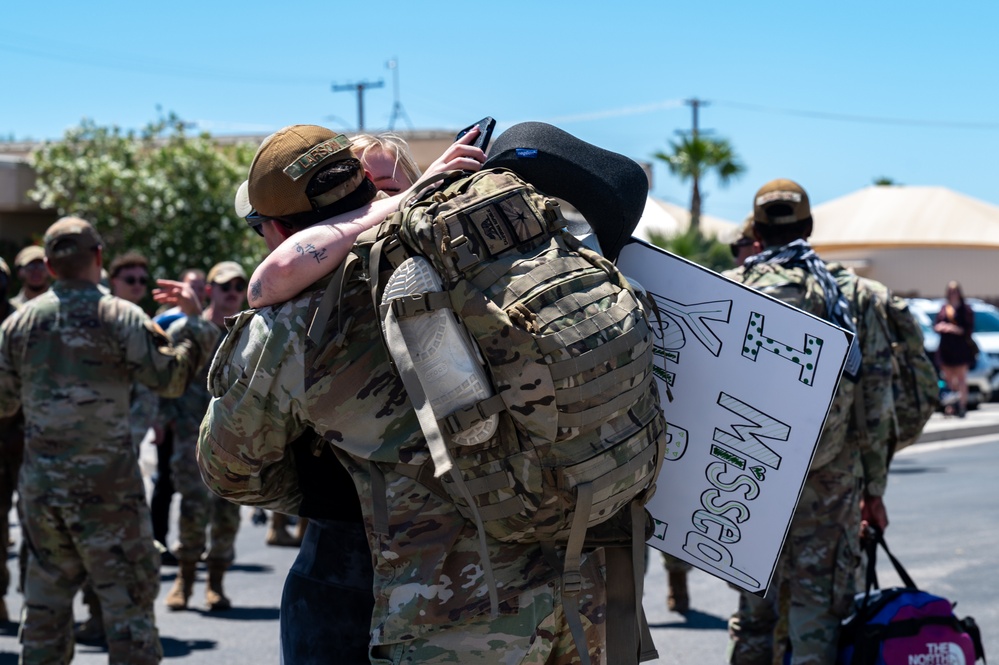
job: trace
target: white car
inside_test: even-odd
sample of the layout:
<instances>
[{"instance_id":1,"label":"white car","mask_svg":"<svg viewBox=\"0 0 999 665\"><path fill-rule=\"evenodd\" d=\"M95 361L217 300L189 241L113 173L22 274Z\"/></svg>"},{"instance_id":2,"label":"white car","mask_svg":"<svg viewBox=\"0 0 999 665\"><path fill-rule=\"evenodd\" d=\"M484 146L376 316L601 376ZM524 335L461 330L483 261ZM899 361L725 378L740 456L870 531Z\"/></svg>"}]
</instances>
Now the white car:
<instances>
[{"instance_id":1,"label":"white car","mask_svg":"<svg viewBox=\"0 0 999 665\"><path fill-rule=\"evenodd\" d=\"M977 408L979 403L988 402L999 397L999 309L982 301L975 299L966 299L967 304L974 310L975 328L972 335L980 350L979 358L976 366L969 371L967 379L969 390L969 409ZM910 310L923 330L925 349L935 363L935 355L939 342L939 336L932 328L937 315L944 304L944 299L931 299L913 298L908 301Z\"/></svg>"}]
</instances>

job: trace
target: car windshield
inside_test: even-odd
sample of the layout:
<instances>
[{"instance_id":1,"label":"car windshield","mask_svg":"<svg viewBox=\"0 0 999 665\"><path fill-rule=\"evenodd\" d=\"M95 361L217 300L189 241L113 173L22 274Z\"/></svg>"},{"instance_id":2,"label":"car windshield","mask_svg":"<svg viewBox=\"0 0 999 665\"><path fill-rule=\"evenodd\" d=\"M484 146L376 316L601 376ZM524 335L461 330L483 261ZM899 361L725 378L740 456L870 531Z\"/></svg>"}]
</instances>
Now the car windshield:
<instances>
[{"instance_id":1,"label":"car windshield","mask_svg":"<svg viewBox=\"0 0 999 665\"><path fill-rule=\"evenodd\" d=\"M975 327L975 332L982 333L990 333L999 332L999 315L995 312L987 310L976 310L974 311Z\"/></svg>"}]
</instances>

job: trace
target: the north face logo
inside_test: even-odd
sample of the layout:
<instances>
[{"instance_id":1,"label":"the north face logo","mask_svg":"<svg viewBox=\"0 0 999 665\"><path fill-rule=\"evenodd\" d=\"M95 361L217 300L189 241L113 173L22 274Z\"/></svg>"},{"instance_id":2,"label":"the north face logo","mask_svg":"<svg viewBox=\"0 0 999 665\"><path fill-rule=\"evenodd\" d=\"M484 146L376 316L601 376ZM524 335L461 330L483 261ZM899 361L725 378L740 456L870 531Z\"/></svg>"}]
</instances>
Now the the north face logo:
<instances>
[{"instance_id":1,"label":"the north face logo","mask_svg":"<svg viewBox=\"0 0 999 665\"><path fill-rule=\"evenodd\" d=\"M908 665L967 665L966 657L960 645L952 642L940 642L938 643L928 643L925 645L926 653L910 654L907 661Z\"/></svg>"}]
</instances>

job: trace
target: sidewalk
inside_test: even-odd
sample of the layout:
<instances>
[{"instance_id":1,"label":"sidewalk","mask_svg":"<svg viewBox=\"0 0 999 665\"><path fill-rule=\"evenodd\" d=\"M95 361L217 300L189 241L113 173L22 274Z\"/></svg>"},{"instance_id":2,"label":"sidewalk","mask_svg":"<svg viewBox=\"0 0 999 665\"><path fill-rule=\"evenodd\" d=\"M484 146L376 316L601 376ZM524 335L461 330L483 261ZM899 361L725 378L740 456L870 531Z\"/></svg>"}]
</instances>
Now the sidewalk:
<instances>
[{"instance_id":1,"label":"sidewalk","mask_svg":"<svg viewBox=\"0 0 999 665\"><path fill-rule=\"evenodd\" d=\"M987 403L981 405L976 409L967 412L965 418L959 418L936 413L931 417L917 443L926 443L999 433L999 403Z\"/></svg>"}]
</instances>

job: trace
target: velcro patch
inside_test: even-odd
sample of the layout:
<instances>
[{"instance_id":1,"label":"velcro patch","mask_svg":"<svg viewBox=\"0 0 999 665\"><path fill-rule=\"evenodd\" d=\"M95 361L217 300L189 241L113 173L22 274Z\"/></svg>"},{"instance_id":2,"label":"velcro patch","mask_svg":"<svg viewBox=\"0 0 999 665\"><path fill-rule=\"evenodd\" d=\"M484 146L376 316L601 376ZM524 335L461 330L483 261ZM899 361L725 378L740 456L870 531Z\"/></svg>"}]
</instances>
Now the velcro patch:
<instances>
[{"instance_id":1,"label":"velcro patch","mask_svg":"<svg viewBox=\"0 0 999 665\"><path fill-rule=\"evenodd\" d=\"M329 157L335 154L350 149L351 141L343 134L338 135L315 146L284 168L283 172L295 181L304 176Z\"/></svg>"}]
</instances>

